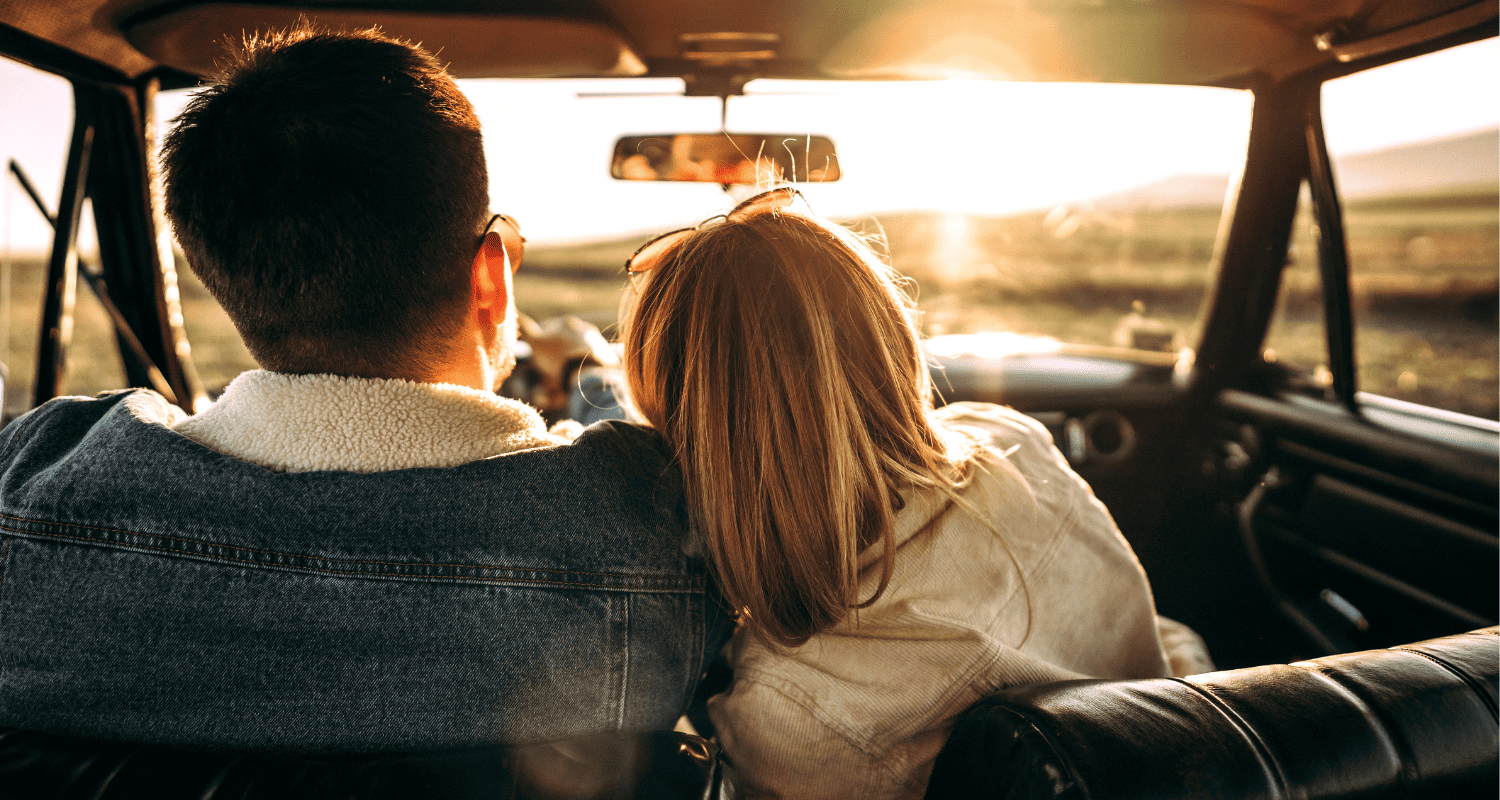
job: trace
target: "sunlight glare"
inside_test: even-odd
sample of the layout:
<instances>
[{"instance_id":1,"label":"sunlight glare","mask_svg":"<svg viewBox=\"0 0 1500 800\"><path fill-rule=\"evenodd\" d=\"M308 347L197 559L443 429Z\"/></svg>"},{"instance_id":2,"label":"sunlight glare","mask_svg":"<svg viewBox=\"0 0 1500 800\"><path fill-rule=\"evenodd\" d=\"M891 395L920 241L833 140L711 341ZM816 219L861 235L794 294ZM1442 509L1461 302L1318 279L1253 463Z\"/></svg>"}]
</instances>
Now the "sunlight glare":
<instances>
[{"instance_id":1,"label":"sunlight glare","mask_svg":"<svg viewBox=\"0 0 1500 800\"><path fill-rule=\"evenodd\" d=\"M1475 97L1477 82L1454 81L1452 75L1500 75L1500 39L1491 38L1340 78L1324 85L1323 100L1324 119L1344 123L1330 127L1329 148L1336 155L1361 153L1402 144L1434 140L1457 134L1500 126L1500 105L1494 97Z\"/></svg>"},{"instance_id":2,"label":"sunlight glare","mask_svg":"<svg viewBox=\"0 0 1500 800\"><path fill-rule=\"evenodd\" d=\"M936 336L925 340L924 347L928 355L952 358L1000 359L1016 355L1059 352L1063 343L1052 337L999 331L990 332Z\"/></svg>"},{"instance_id":3,"label":"sunlight glare","mask_svg":"<svg viewBox=\"0 0 1500 800\"><path fill-rule=\"evenodd\" d=\"M986 261L985 252L978 247L974 237L973 225L969 216L945 211L938 219L937 230L934 235L932 251L930 255L931 263L937 267L939 280L956 282L974 273L976 266Z\"/></svg>"},{"instance_id":4,"label":"sunlight glare","mask_svg":"<svg viewBox=\"0 0 1500 800\"><path fill-rule=\"evenodd\" d=\"M957 79L944 81L852 84L762 80L750 84L753 93L731 108L732 125L751 130L802 123L804 132L829 133L838 145L846 181L819 188L819 208L835 215L918 208L961 213L1005 214L1116 191L1172 175L1231 174L1244 156L1251 100L1248 92L1196 87L1076 84L1029 84ZM816 103L780 92L816 95Z\"/></svg>"}]
</instances>

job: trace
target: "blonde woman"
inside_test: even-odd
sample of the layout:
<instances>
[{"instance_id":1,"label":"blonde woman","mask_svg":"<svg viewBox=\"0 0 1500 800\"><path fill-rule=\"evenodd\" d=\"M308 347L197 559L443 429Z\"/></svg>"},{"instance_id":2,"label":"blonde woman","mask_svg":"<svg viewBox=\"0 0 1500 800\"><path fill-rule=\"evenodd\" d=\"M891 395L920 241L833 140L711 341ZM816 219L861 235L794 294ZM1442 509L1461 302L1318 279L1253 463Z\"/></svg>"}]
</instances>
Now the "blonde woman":
<instances>
[{"instance_id":1,"label":"blonde woman","mask_svg":"<svg viewBox=\"0 0 1500 800\"><path fill-rule=\"evenodd\" d=\"M917 339L913 307L892 271L854 234L811 213L795 189L781 188L753 197L723 217L652 240L627 262L632 284L622 317L626 373L635 408L665 437L682 468L696 529L725 595L741 622L731 647L732 687L708 703L739 797L919 798L953 717L986 693L1007 685L1085 677L1155 677L1169 674L1146 576L1105 509L1058 453L1044 428L1024 415L990 404L961 403L934 410L927 366Z\"/></svg>"}]
</instances>

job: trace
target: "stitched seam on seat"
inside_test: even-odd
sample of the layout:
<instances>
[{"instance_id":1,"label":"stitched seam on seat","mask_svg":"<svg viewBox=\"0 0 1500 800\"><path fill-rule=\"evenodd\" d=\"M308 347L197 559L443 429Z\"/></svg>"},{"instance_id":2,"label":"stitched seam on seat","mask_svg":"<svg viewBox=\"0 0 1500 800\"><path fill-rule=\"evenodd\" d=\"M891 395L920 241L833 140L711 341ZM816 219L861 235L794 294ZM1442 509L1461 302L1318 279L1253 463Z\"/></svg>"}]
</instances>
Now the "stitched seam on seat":
<instances>
[{"instance_id":1,"label":"stitched seam on seat","mask_svg":"<svg viewBox=\"0 0 1500 800\"><path fill-rule=\"evenodd\" d=\"M93 796L94 800L99 800L109 796L109 787L124 768L126 763L143 751L146 747L138 746L122 757L116 760L105 777L99 781L97 789Z\"/></svg>"},{"instance_id":2,"label":"stitched seam on seat","mask_svg":"<svg viewBox=\"0 0 1500 800\"><path fill-rule=\"evenodd\" d=\"M252 553L337 563L391 566L431 566L435 567L553 573L569 575L589 575L605 577L633 577L622 573L593 572L557 569L541 567L513 567L427 562L409 562L351 559L282 552L273 550L252 548L154 533L146 533L102 526L94 526L29 518L0 513L0 518L19 522L95 531L173 541ZM74 537L0 525L0 530L8 530L18 533L84 539L112 544L106 540L93 540L85 536Z\"/></svg>"},{"instance_id":3,"label":"stitched seam on seat","mask_svg":"<svg viewBox=\"0 0 1500 800\"><path fill-rule=\"evenodd\" d=\"M215 775L210 780L198 800L214 800L216 794L222 787L232 769L242 760L244 756L235 756Z\"/></svg>"},{"instance_id":4,"label":"stitched seam on seat","mask_svg":"<svg viewBox=\"0 0 1500 800\"><path fill-rule=\"evenodd\" d=\"M1269 748L1257 731L1226 702L1215 694L1209 687L1178 678L1168 679L1189 687L1220 711L1251 744L1257 758L1271 782L1271 788L1277 798L1286 798L1290 796L1289 783L1284 774L1279 763L1272 755Z\"/></svg>"},{"instance_id":5,"label":"stitched seam on seat","mask_svg":"<svg viewBox=\"0 0 1500 800\"><path fill-rule=\"evenodd\" d=\"M1416 772L1416 759L1405 737L1399 737L1392 734L1397 729L1380 711L1379 707L1371 703L1357 690L1360 686L1339 680L1339 673L1325 671L1315 660L1288 665L1320 677L1348 696L1366 719L1372 722L1372 728L1387 744L1399 759L1399 777L1408 787L1415 786L1420 779Z\"/></svg>"},{"instance_id":6,"label":"stitched seam on seat","mask_svg":"<svg viewBox=\"0 0 1500 800\"><path fill-rule=\"evenodd\" d=\"M0 530L8 530L27 537L38 536L97 545L183 555L196 558L245 564L256 567L320 573L345 577L366 577L455 581L470 581L492 583L515 583L559 587L598 589L608 591L677 593L701 594L705 591L700 587L671 587L594 584L581 582L555 581L506 576L418 575L412 575L395 572L382 572L355 570L343 570L270 563L262 561L201 553L173 548L141 544L110 543L90 538L28 531L0 526ZM471 567L482 570L519 570L521 568ZM611 576L634 580L632 575ZM415 563L409 566L437 566ZM317 560L313 557L289 556Z\"/></svg>"},{"instance_id":7,"label":"stitched seam on seat","mask_svg":"<svg viewBox=\"0 0 1500 800\"><path fill-rule=\"evenodd\" d=\"M1485 686L1480 685L1479 680L1462 669L1434 655L1403 646L1389 648L1389 649L1408 653L1425 658L1437 664L1457 677L1477 695L1490 712L1492 717L1499 717L1495 702L1490 693Z\"/></svg>"}]
</instances>

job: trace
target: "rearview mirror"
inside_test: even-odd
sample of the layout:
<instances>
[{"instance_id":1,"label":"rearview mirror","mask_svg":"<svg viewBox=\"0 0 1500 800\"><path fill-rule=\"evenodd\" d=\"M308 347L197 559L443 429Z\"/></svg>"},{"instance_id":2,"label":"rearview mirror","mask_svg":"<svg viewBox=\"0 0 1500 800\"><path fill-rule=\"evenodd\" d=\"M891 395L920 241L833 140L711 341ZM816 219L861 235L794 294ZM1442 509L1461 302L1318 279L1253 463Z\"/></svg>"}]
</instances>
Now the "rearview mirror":
<instances>
[{"instance_id":1,"label":"rearview mirror","mask_svg":"<svg viewBox=\"0 0 1500 800\"><path fill-rule=\"evenodd\" d=\"M621 180L710 182L724 184L751 184L781 182L825 182L839 180L840 170L833 142L826 136L775 134L679 133L622 137L615 143L610 176Z\"/></svg>"}]
</instances>

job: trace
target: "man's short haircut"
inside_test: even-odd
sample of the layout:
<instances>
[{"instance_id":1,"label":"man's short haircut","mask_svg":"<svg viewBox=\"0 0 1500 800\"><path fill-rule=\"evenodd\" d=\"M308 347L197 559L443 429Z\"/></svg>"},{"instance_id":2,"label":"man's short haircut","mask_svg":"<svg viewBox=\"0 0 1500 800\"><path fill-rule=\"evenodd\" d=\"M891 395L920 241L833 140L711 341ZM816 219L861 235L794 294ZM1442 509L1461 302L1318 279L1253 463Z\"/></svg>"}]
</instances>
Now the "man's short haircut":
<instances>
[{"instance_id":1,"label":"man's short haircut","mask_svg":"<svg viewBox=\"0 0 1500 800\"><path fill-rule=\"evenodd\" d=\"M441 65L424 50L374 31L328 32L307 27L248 39L218 79L190 100L164 144L167 213L194 272L226 310L253 355L264 368L285 372L427 379L446 352L468 308L472 262L488 206L488 183L480 130L473 108Z\"/></svg>"}]
</instances>

